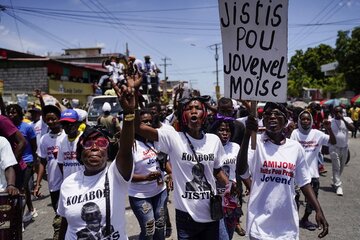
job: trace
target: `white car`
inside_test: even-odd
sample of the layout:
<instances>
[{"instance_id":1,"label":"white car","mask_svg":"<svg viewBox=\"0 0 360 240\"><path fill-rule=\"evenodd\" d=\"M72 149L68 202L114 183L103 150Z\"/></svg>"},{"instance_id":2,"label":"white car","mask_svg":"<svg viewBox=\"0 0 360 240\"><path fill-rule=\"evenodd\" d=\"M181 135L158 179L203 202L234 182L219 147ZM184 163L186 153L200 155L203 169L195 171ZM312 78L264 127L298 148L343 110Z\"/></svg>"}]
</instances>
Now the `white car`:
<instances>
[{"instance_id":1,"label":"white car","mask_svg":"<svg viewBox=\"0 0 360 240\"><path fill-rule=\"evenodd\" d=\"M100 96L97 96L93 97L89 105L88 112L88 114L86 122L88 125L93 126L97 125L97 118L103 114L102 107L105 102L107 102L110 104L111 108L110 114L116 117L120 115L122 111L122 107L121 107L118 99L117 96L110 96L104 95Z\"/></svg>"}]
</instances>

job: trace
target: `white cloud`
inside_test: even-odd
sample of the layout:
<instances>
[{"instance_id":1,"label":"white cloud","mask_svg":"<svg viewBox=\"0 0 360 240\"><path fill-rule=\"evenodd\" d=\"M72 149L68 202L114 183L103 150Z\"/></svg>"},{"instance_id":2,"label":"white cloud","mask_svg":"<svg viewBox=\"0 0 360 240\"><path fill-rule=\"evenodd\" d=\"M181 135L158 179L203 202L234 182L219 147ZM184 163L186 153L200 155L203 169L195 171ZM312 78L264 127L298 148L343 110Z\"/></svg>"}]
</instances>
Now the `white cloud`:
<instances>
[{"instance_id":1,"label":"white cloud","mask_svg":"<svg viewBox=\"0 0 360 240\"><path fill-rule=\"evenodd\" d=\"M8 29L5 29L0 32L2 36L0 40L0 45L4 48L5 48L17 51L29 51L33 52L44 51L44 45L40 44L24 38L22 36L21 40L21 44L18 36L11 33ZM23 45L23 50L22 48Z\"/></svg>"}]
</instances>

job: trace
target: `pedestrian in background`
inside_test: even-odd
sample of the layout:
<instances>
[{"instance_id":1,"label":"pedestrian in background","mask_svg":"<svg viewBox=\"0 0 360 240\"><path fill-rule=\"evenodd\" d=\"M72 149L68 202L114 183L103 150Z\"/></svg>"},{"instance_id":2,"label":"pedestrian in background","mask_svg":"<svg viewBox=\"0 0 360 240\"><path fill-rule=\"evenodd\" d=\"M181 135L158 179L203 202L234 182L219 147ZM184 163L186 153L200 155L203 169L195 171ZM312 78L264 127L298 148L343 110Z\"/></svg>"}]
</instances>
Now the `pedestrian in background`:
<instances>
[{"instance_id":1,"label":"pedestrian in background","mask_svg":"<svg viewBox=\"0 0 360 240\"><path fill-rule=\"evenodd\" d=\"M350 117L343 117L343 110L341 106L336 106L333 110L333 117L331 120L331 129L333 130L336 140L336 144L329 146L329 151L332 163L332 180L335 191L338 196L343 196L343 191L341 178L348 156L348 151L349 131L354 131L355 128L352 121Z\"/></svg>"}]
</instances>

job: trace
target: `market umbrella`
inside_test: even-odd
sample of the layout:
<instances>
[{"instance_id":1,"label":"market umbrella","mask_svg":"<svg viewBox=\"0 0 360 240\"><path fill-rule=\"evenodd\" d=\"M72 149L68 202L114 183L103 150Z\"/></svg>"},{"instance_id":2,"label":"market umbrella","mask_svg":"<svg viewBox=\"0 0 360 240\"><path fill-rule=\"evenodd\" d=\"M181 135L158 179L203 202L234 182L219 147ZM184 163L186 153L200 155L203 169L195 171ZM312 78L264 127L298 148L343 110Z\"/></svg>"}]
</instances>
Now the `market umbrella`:
<instances>
[{"instance_id":1,"label":"market umbrella","mask_svg":"<svg viewBox=\"0 0 360 240\"><path fill-rule=\"evenodd\" d=\"M357 95L352 98L351 98L350 102L352 103L359 102L360 100L359 101L360 97L360 94Z\"/></svg>"},{"instance_id":2,"label":"market umbrella","mask_svg":"<svg viewBox=\"0 0 360 240\"><path fill-rule=\"evenodd\" d=\"M328 105L337 106L341 104L339 103L341 103L339 99L335 98L334 99L330 99L324 102L324 105Z\"/></svg>"},{"instance_id":3,"label":"market umbrella","mask_svg":"<svg viewBox=\"0 0 360 240\"><path fill-rule=\"evenodd\" d=\"M327 99L325 99L319 102L320 105L324 105L325 102L329 100Z\"/></svg>"},{"instance_id":4,"label":"market umbrella","mask_svg":"<svg viewBox=\"0 0 360 240\"><path fill-rule=\"evenodd\" d=\"M345 105L346 106L350 106L350 102L348 98L340 98L339 101L340 99L340 103Z\"/></svg>"}]
</instances>

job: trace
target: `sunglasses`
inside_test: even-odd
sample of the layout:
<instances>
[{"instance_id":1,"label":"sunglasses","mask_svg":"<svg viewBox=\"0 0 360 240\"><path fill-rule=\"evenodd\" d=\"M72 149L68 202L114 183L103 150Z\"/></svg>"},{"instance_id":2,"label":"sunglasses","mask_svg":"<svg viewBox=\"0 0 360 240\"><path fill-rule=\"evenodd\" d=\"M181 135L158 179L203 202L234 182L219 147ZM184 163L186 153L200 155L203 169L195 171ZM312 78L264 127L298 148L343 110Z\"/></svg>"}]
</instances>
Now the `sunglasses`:
<instances>
[{"instance_id":1,"label":"sunglasses","mask_svg":"<svg viewBox=\"0 0 360 240\"><path fill-rule=\"evenodd\" d=\"M95 143L96 145L96 146L100 148L105 149L109 146L109 141L105 138L98 138L95 140L88 140L85 142L83 142L82 146L87 150L91 149L94 145Z\"/></svg>"},{"instance_id":2,"label":"sunglasses","mask_svg":"<svg viewBox=\"0 0 360 240\"><path fill-rule=\"evenodd\" d=\"M269 117L273 115L276 117L285 117L285 114L283 112L279 111L266 111L263 113L264 117Z\"/></svg>"}]
</instances>

